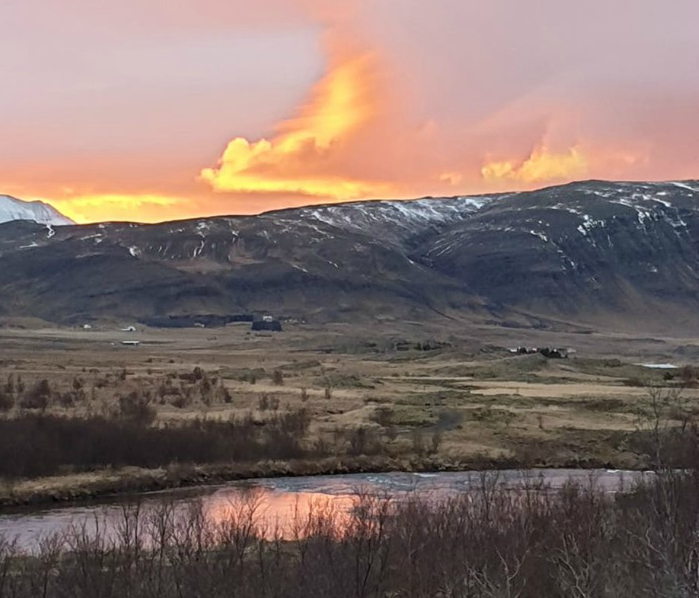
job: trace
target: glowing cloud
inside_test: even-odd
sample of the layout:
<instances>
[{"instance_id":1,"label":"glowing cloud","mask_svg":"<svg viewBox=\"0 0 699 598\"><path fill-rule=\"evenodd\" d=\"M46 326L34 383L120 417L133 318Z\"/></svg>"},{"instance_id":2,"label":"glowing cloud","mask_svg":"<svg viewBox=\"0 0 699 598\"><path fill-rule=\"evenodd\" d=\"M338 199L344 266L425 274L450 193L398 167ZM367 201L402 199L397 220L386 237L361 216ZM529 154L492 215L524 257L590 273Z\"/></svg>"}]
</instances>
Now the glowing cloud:
<instances>
[{"instance_id":1,"label":"glowing cloud","mask_svg":"<svg viewBox=\"0 0 699 598\"><path fill-rule=\"evenodd\" d=\"M64 214L78 223L83 223L99 221L122 221L159 222L178 217L185 217L191 208L189 201L183 198L151 194L96 194L94 195L76 195L64 199L54 200L51 203ZM182 210L182 215L177 214L178 210Z\"/></svg>"},{"instance_id":2,"label":"glowing cloud","mask_svg":"<svg viewBox=\"0 0 699 598\"><path fill-rule=\"evenodd\" d=\"M337 166L338 157L348 146L356 135L380 113L380 97L375 76L377 57L370 52L341 58L332 57L329 72L312 90L309 102L300 110L298 116L279 124L276 137L252 142L244 138L236 138L229 143L217 167L202 170L199 176L217 191L247 193L287 193L344 200L389 192L392 188L383 182L363 180L344 173Z\"/></svg>"},{"instance_id":3,"label":"glowing cloud","mask_svg":"<svg viewBox=\"0 0 699 598\"><path fill-rule=\"evenodd\" d=\"M248 214L287 207L356 199L402 198L519 190L585 178L636 180L696 178L699 150L699 79L691 76L699 59L699 37L696 33L698 0L675 0L670 11L655 0L568 2L542 0L536 12L525 2L390 0L185 0L68 1L79 20L60 2L24 0L0 2L1 56L12 56L6 87L14 92L1 95L0 192L28 199L45 198L76 221L137 220L148 222L205 215ZM313 80L322 59L326 71ZM306 89L306 101L295 103Z\"/></svg>"},{"instance_id":4,"label":"glowing cloud","mask_svg":"<svg viewBox=\"0 0 699 598\"><path fill-rule=\"evenodd\" d=\"M481 174L486 181L491 182L502 180L515 181L526 183L543 183L551 181L573 179L584 177L588 173L589 163L587 158L579 146L571 147L567 152L557 153L548 150L544 145L533 151L527 159L518 162L509 160L489 162L482 167Z\"/></svg>"}]
</instances>

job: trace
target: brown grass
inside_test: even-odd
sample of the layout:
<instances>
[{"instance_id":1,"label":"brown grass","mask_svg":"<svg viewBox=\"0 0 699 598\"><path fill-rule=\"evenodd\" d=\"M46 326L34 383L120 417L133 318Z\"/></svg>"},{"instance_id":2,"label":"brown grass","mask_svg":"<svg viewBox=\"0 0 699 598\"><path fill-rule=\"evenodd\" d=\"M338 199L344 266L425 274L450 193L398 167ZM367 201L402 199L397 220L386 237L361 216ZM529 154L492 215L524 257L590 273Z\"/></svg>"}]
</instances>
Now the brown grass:
<instances>
[{"instance_id":1,"label":"brown grass","mask_svg":"<svg viewBox=\"0 0 699 598\"><path fill-rule=\"evenodd\" d=\"M427 443L437 429L442 437L436 460L442 463L466 463L484 459L519 459L524 452L540 452L535 461L554 466L578 461L623 466L643 466L642 456L630 454L615 438L637 429L636 410L647 402L645 389L624 383L630 379L661 380L663 372L652 372L634 365L639 357L597 357L591 348L568 360L543 360L535 356L518 357L492 348L481 354L471 342L450 338L450 348L437 351L391 351L391 344L374 331L362 330L348 337L346 326L336 330L289 326L287 332L277 336L251 336L248 325L238 324L215 330L147 330L124 334L113 324L87 331L70 329L0 329L0 386L11 376L28 387L47 378L54 394L46 411L73 417L114 412L120 398L134 392L149 396L159 425L197 418L226 420L250 415L261 422L277 413L305 407L311 414L310 441L330 441L338 428L348 430L369 427L377 430L383 442L392 442L397 447L410 447L417 429ZM379 405L393 406L395 413L389 425L378 425L374 416ZM693 409L699 402L699 389L684 391ZM119 343L127 338L141 340L140 347L125 347ZM652 343L637 350L648 360ZM593 340L585 338L566 339L566 345ZM609 347L621 347L621 339L609 338ZM1 417L11 417L20 411L17 405ZM207 381L192 375L198 367ZM572 449L569 442L571 435L580 440ZM58 397L74 392L73 402ZM606 339L592 339L600 346ZM656 359L668 361L666 354ZM413 345L421 338L409 339Z\"/></svg>"}]
</instances>

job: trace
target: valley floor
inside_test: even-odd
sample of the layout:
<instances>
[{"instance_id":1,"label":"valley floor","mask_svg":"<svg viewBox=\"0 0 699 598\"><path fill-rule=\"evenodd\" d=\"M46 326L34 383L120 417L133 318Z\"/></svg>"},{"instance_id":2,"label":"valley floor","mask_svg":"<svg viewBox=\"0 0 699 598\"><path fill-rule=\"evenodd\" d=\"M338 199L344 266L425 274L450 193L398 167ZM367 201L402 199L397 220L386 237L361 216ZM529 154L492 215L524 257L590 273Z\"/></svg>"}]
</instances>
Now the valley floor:
<instances>
[{"instance_id":1,"label":"valley floor","mask_svg":"<svg viewBox=\"0 0 699 598\"><path fill-rule=\"evenodd\" d=\"M699 392L691 362L699 347L692 339L637 338L608 334L554 334L537 331L485 328L462 331L426 329L418 324L392 325L380 330L359 326L313 327L289 324L281 335L256 335L243 323L218 329L120 330L126 326L106 325L87 330L30 326L0 328L0 424L19 422L46 430L41 418L74 418L148 428L136 435L147 444L179 427L202 433L201 420L213 426L239 421L234 433L256 439L262 452L240 457L239 449L215 453L197 448L171 462L155 463L132 451L120 452L110 461L110 447L104 447L100 457L77 455L75 462L56 462L54 470L37 468L25 454L5 458L18 468L1 472L0 502L6 505L81 498L123 491L142 491L260 476L421 469L448 470L490 467L605 467L628 470L651 467L657 452L651 437L653 429L690 428L699 412ZM548 359L540 355L512 355L507 349L518 345L571 347L577 350L567 359ZM637 365L672 362L680 369L654 369ZM279 437L291 443L287 455L280 447Z\"/></svg>"}]
</instances>

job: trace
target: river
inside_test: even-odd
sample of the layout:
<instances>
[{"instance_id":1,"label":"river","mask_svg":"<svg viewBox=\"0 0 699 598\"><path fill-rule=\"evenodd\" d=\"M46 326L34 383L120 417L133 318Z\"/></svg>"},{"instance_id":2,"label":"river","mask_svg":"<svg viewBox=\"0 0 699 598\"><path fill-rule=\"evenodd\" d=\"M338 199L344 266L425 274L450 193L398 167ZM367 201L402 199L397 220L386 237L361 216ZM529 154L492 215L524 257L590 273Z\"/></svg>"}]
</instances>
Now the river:
<instances>
[{"instance_id":1,"label":"river","mask_svg":"<svg viewBox=\"0 0 699 598\"><path fill-rule=\"evenodd\" d=\"M348 512L355 505L358 492L374 493L401 500L411 496L420 496L430 500L437 500L482 488L485 483L489 487L517 488L529 483L543 483L552 489L559 488L569 481L586 486L592 484L609 493L629 487L649 474L608 470L543 470L526 471L431 473L384 473L265 479L232 483L214 487L202 487L144 494L137 497L118 497L100 502L41 509L25 509L3 512L0 516L0 536L16 540L20 549L32 553L43 538L77 529L93 534L98 527L108 537L113 536L124 518L125 508L132 506L137 502L142 513L153 512L167 502L177 512L184 513L194 504L200 505L205 515L215 521L222 521L237 509L254 508L257 519L269 527L287 530L293 521L307 514L314 507L322 506L338 513Z\"/></svg>"}]
</instances>

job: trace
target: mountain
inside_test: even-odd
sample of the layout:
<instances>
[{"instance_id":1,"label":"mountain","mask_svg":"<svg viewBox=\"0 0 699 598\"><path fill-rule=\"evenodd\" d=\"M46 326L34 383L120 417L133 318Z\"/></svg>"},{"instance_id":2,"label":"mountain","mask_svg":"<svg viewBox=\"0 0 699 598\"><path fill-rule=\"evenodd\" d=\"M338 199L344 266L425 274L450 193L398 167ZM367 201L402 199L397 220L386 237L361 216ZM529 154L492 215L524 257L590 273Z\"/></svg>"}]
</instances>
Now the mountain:
<instances>
[{"instance_id":1,"label":"mountain","mask_svg":"<svg viewBox=\"0 0 699 598\"><path fill-rule=\"evenodd\" d=\"M5 195L0 195L0 223L8 222L18 220L24 220L33 221L40 224L56 226L70 225L75 223L63 215L53 207L40 201L29 202Z\"/></svg>"},{"instance_id":2,"label":"mountain","mask_svg":"<svg viewBox=\"0 0 699 598\"><path fill-rule=\"evenodd\" d=\"M136 318L144 320L162 315L268 313L315 321L452 319L515 326L557 327L561 322L628 329L673 327L686 332L699 329L699 182L655 183L617 183L589 181L528 192L474 197L430 198L411 201L374 201L283 210L257 216L208 218L151 225L116 223L48 228L29 222L11 222L0 226L0 315L33 315L64 323L102 317Z\"/></svg>"}]
</instances>

